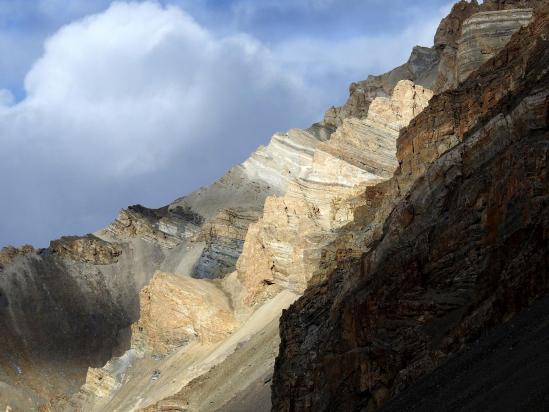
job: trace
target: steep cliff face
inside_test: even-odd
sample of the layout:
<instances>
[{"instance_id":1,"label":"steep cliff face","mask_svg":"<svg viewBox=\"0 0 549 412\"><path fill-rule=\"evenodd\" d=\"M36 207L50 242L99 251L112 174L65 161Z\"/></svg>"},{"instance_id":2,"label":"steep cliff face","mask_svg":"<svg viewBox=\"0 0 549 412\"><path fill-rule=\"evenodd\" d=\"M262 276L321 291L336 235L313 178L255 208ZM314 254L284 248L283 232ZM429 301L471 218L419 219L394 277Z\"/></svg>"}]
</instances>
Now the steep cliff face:
<instances>
[{"instance_id":1,"label":"steep cliff face","mask_svg":"<svg viewBox=\"0 0 549 412\"><path fill-rule=\"evenodd\" d=\"M237 166L214 184L178 200L163 208L153 210L137 205L123 210L112 224L94 234L81 237L65 237L52 242L48 249L35 250L31 247L6 248L0 252L0 322L2 329L0 344L5 349L0 357L0 380L4 383L2 391L10 395L0 396L0 408L9 407L30 410L44 404L59 411L85 381L88 367L101 367L114 356L120 356L129 346L129 327L140 318L139 293L157 270L201 277L214 278L232 271L241 248L247 225L257 218L267 195L282 193L285 181L275 186L258 178L252 167ZM230 216L227 230L221 230L223 214Z\"/></svg>"},{"instance_id":2,"label":"steep cliff face","mask_svg":"<svg viewBox=\"0 0 549 412\"><path fill-rule=\"evenodd\" d=\"M495 54L507 43L514 32L529 22L532 8L542 5L544 0L516 0L504 1L500 0L484 1L481 5L475 0L469 1L461 0L453 6L449 15L443 19L437 30L434 41L434 46L430 48L417 46L413 49L408 62L387 73L377 76L369 76L367 80L352 83L349 90L350 97L343 106L330 108L325 114L322 125L331 128L339 127L346 117L363 118L367 116L370 104L377 97L389 97L399 80L409 80L437 93L456 87L460 81L464 81L472 71ZM479 14L473 19L469 20L474 14Z\"/></svg>"},{"instance_id":3,"label":"steep cliff face","mask_svg":"<svg viewBox=\"0 0 549 412\"><path fill-rule=\"evenodd\" d=\"M528 22L531 11L520 9L539 7L544 1L487 1L482 4L459 2L438 30L434 48L416 47L407 63L390 72L351 85L349 101L341 108L330 108L323 121L306 129L274 134L270 142L211 184L156 210L137 205L121 211L113 223L91 235L56 239L47 249L5 248L0 254L0 347L0 409L89 411L164 410L270 410L270 382L278 342L278 316L311 284L311 291L287 314L282 335L283 360L276 378L275 407L286 408L285 398L294 405L316 405L317 399L305 393L316 386L304 386L292 368L311 365L302 362L299 350L322 343L322 334L308 323L309 316L321 321L331 305L338 312L343 296L354 302L351 291L358 287L355 263L388 233L400 239L400 231L392 232L384 224L388 217L409 227L431 216L422 208L441 183L432 176L430 186L423 183L439 158L466 146L469 136L495 116L497 109L509 114L505 121L523 125L526 114L516 111L520 104L506 96L526 96L531 85L534 43L508 49L506 54L490 60L492 76L483 75L480 83L466 82L464 87L432 98L431 87L437 92L457 86L457 79L476 69L505 45L512 33ZM345 317L333 322L333 344L339 337L340 320L358 325L361 319ZM538 122L539 101L523 99L534 115L527 124ZM317 364L309 368L314 379L337 378L338 374L316 374ZM437 226L445 213L436 208L429 223ZM416 185L420 204L404 197ZM393 387L384 381L385 389L372 389L371 393L391 393ZM336 362L354 371L347 358L332 358ZM307 333L305 347L291 343ZM416 239L411 235L401 237L407 248ZM462 179L452 168L441 172ZM492 130L510 128L495 121ZM481 160L467 162L467 167L479 167ZM335 366L311 349L325 365ZM520 186L518 194L528 197L528 190ZM350 295L337 294L341 285ZM497 145L508 145L509 136ZM372 253L380 258L390 254ZM302 332L294 328L306 324ZM523 166L531 171L532 162Z\"/></svg>"},{"instance_id":4,"label":"steep cliff face","mask_svg":"<svg viewBox=\"0 0 549 412\"><path fill-rule=\"evenodd\" d=\"M329 140L316 145L311 164L289 185L285 196L267 198L262 217L258 222L250 226L242 254L237 264L238 277L248 292L246 301L250 303L261 300L264 295L271 296L283 289L288 289L301 294L311 277L319 271L325 271L330 267L328 259L323 259L322 251L337 235L339 229L354 219L354 211L358 206L356 195L366 186L373 185L390 177L397 165L395 154L398 131L426 106L433 93L408 81L401 81L396 86L391 98L378 97L371 103L369 113L365 119L347 118Z\"/></svg>"},{"instance_id":5,"label":"steep cliff face","mask_svg":"<svg viewBox=\"0 0 549 412\"><path fill-rule=\"evenodd\" d=\"M273 380L273 404L275 410L375 410L387 400L435 368L491 327L508 319L548 291L549 167L549 79L548 8L538 8L536 20L514 36L510 44L456 89L434 97L428 108L405 129L398 140L399 169L392 180L365 193L380 208L354 224L352 230L371 232L371 246L364 245L364 256L343 261L327 279L320 279L282 316L281 327L282 342Z\"/></svg>"},{"instance_id":6,"label":"steep cliff face","mask_svg":"<svg viewBox=\"0 0 549 412\"><path fill-rule=\"evenodd\" d=\"M431 92L407 80L396 85L392 98L376 98L366 119L346 119L340 128L323 141L312 140L311 131L290 131L297 141L281 141L277 135L273 140L278 147L289 146L299 157L290 158L287 176L282 175L287 182L286 195L267 197L262 215L258 222L251 224L245 239L243 252L237 263L237 271L226 277L219 285L231 296L231 303L243 324L239 330L243 330L258 313L273 305L286 295L297 297L304 289L312 274L318 271L325 272L332 263L330 257L322 253L323 247L329 245L340 228L353 219L352 208L360 188L389 178L397 165L395 157L395 142L399 130L427 105ZM239 346L232 354L198 377L184 385L178 393L152 405L147 410L163 410L167 408L185 408L208 411L214 408L210 402L214 402L216 410L248 410L261 411L270 409L270 378L279 341L277 330L271 323L262 322L259 337ZM258 158L274 159L272 148L266 147L254 155L245 165L254 165ZM217 225L215 218L207 231L227 233L226 219L222 217ZM225 393L206 394L213 385L220 385L226 389ZM234 367L240 362L248 363L243 369L251 368L248 374L242 375L242 366Z\"/></svg>"},{"instance_id":7,"label":"steep cliff face","mask_svg":"<svg viewBox=\"0 0 549 412\"><path fill-rule=\"evenodd\" d=\"M532 9L507 9L507 10L483 12L475 14L463 22L461 33L458 43L456 58L457 63L455 75L457 82L463 82L477 68L483 63L493 57L509 40L512 34L516 31L518 27L526 26L530 21L532 17Z\"/></svg>"}]
</instances>

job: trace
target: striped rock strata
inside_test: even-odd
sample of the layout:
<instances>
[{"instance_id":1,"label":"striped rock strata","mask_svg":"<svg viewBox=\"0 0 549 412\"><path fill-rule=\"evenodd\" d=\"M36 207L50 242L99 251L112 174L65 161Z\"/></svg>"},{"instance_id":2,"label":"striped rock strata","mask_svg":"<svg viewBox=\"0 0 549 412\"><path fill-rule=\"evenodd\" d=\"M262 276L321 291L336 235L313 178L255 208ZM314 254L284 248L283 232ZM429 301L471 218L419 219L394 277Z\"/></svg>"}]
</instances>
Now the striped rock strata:
<instances>
[{"instance_id":1,"label":"striped rock strata","mask_svg":"<svg viewBox=\"0 0 549 412\"><path fill-rule=\"evenodd\" d=\"M399 130L426 106L433 93L407 80L397 83L391 98L378 97L371 103L368 115L365 119L346 119L328 141L320 143L315 149L311 165L289 186L284 196L267 198L262 218L250 226L242 254L237 264L238 277L248 291L247 302L251 303L264 295L271 296L283 288L302 293L310 279L321 266L322 251L337 235L337 230L353 220L357 203L356 196L366 185L373 185L390 177L397 165L395 154L396 148L395 144Z\"/></svg>"},{"instance_id":2,"label":"striped rock strata","mask_svg":"<svg viewBox=\"0 0 549 412\"><path fill-rule=\"evenodd\" d=\"M348 105L328 112L325 121L306 130L291 129L287 134L276 134L267 146L259 148L246 162L233 168L216 182L157 210L136 205L122 211L112 225L89 236L63 238L42 250L9 248L0 253L0 383L0 410L9 406L17 410L74 410L84 404L84 410L128 410L128 405L146 407L181 390L192 398L186 388L191 382L207 391L207 384L196 381L201 375L242 382L214 402L244 402L260 392L262 408L269 408L270 388L262 382L271 375L274 354L266 350L258 355L257 374L248 380L241 379L239 368L224 369L223 362L242 362L257 349L254 342L262 342L259 336L269 336L269 348L277 345L277 317L307 285L341 261L356 254L374 232L379 233L383 225L383 213L398 199L386 199L387 188L397 186L394 180L365 189L357 189L390 177L395 165L393 144L398 130L424 107L425 87L442 90L456 84L450 73L455 73L458 44L463 22L477 12L536 6L532 1L487 1L482 4L460 2L439 28L434 49L416 48L408 63L386 74L352 85ZM158 271L182 278L193 277L212 286L211 296L228 295L237 329L220 342L201 343L188 335L172 335L155 331L152 345L135 345L138 332L131 336L142 315L141 327L148 332L155 320L143 315L147 295L140 292ZM434 157L458 141L451 135L434 145L413 138L413 144L426 146L412 156L400 157L402 172L420 173ZM174 296L186 296L189 282L174 281ZM450 101L441 109L440 122L455 108ZM366 233L346 229L362 225L366 221L373 222ZM182 331L188 330L188 319L175 318ZM411 80L396 99L400 89L394 90L400 80ZM157 361L157 347L169 347ZM153 294L157 300L171 299L171 295ZM490 36L490 31L480 30L478 36ZM399 108L398 101L412 103ZM83 392L71 397L84 384ZM405 94L422 91L417 97ZM474 109L483 114L483 105ZM262 256L255 263L251 256ZM482 62L474 57L472 65ZM412 217L412 210L402 215ZM265 252L258 250L264 242Z\"/></svg>"},{"instance_id":3,"label":"striped rock strata","mask_svg":"<svg viewBox=\"0 0 549 412\"><path fill-rule=\"evenodd\" d=\"M328 127L337 127L348 117L364 118L367 114L370 103L377 97L388 97L399 80L410 80L437 93L456 87L463 80L474 70L500 50L509 40L511 35L531 20L531 9L543 3L543 0L510 0L506 1L496 0L488 0L479 5L476 0L470 1L462 0L454 5L449 15L443 19L436 33L433 47L415 47L406 63L382 75L370 76L365 80L350 84L350 97L342 107L332 107L327 111L321 124ZM484 12L475 18L468 20L473 15Z\"/></svg>"},{"instance_id":4,"label":"striped rock strata","mask_svg":"<svg viewBox=\"0 0 549 412\"><path fill-rule=\"evenodd\" d=\"M509 44L456 89L434 96L429 106L404 129L397 142L399 167L391 180L367 189L363 195L377 208L373 214L367 210L352 226L354 233L362 232L365 239L361 255L342 260L330 275L317 280L283 316L281 323L282 342L273 380L273 409L283 411L320 411L377 410L389 399L409 387L407 410L426 410L421 400L413 397L413 385L494 326L503 323L549 292L548 258L549 196L548 166L549 94L549 9L546 4L529 26L515 34ZM481 410L494 408L495 398L506 397L516 388L516 370L510 368L494 377L488 367L484 372L492 381L482 383L492 390L452 395L453 403L445 403L443 408ZM546 369L534 385L521 385L522 393L508 397L514 402L503 407L521 410L536 410L545 408L543 393L548 393ZM343 237L338 246L344 249L346 242ZM545 317L536 321L547 325Z\"/></svg>"}]
</instances>

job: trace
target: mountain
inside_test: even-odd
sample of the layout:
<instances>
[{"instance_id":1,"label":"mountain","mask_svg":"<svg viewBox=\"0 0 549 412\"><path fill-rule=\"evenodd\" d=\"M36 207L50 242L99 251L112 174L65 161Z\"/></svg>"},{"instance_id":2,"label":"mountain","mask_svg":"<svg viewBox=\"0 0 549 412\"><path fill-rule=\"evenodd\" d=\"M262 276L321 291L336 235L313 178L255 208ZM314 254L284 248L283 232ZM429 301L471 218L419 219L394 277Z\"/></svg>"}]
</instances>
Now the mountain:
<instances>
[{"instance_id":1,"label":"mountain","mask_svg":"<svg viewBox=\"0 0 549 412\"><path fill-rule=\"evenodd\" d=\"M464 348L495 326L510 319L549 291L547 235L549 226L548 133L548 93L549 89L548 8L546 3L538 9L532 23L516 33L505 47L456 87L433 97L428 107L400 134L397 144L399 166L392 179L364 193L377 207L350 230L369 233L360 257L342 260L332 272L307 290L302 298L283 315L281 325L282 342L273 380L273 410L376 410L389 399L409 388L406 402L395 402L392 410L423 410L437 394L431 393L422 398L413 395L414 383L450 359L455 359ZM518 410L538 410L549 391L546 371L530 390L509 394L516 382L497 375L486 382L478 377L476 390L481 391L481 382L493 393L469 393L470 398L458 392L448 392L440 408L449 410L516 410L514 405L524 405ZM467 35L467 25L515 13L507 10L473 15L463 23L462 30ZM497 348L501 361L513 348ZM548 320L542 317L529 325L535 329ZM507 396L508 403L484 401ZM458 385L447 380L435 390L447 390L445 385ZM494 353L478 354L478 362ZM537 399L519 399L535 392Z\"/></svg>"},{"instance_id":2,"label":"mountain","mask_svg":"<svg viewBox=\"0 0 549 412\"><path fill-rule=\"evenodd\" d=\"M505 334L509 319L526 314L526 322L540 319L523 311L547 292L548 242L548 94L547 1L487 0L483 3L460 1L440 24L432 48L415 47L407 63L385 74L351 84L346 104L328 109L323 119L306 130L296 129L274 135L271 141L213 183L156 210L137 205L122 210L112 225L83 237L68 236L51 242L47 249L5 247L0 253L0 409L54 411L152 411L375 410L383 407L422 410L421 402L441 402L431 394L414 398L414 388L425 394L431 376L473 361L464 359L472 342L480 338L479 349L491 346L489 332ZM527 353L528 343L516 345ZM438 381L450 388L451 380Z\"/></svg>"}]
</instances>

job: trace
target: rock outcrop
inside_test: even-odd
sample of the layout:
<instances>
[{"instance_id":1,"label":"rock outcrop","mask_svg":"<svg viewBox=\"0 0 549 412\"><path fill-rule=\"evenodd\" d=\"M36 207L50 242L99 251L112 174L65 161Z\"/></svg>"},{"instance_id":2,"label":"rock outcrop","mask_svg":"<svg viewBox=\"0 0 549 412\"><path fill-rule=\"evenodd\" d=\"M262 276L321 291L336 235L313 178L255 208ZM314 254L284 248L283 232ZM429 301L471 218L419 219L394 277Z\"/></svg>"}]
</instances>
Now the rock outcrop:
<instances>
[{"instance_id":1,"label":"rock outcrop","mask_svg":"<svg viewBox=\"0 0 549 412\"><path fill-rule=\"evenodd\" d=\"M443 361L448 354L460 348L461 340L515 312L544 289L543 279L533 283L522 298L506 290L494 292L488 281L485 291L494 304L481 316L472 273L439 285L428 277L440 267L460 271L457 262L493 258L489 279L509 281L495 272L500 258L495 245L523 247L525 255L513 264L524 271L523 261L540 258L534 246L540 233L528 239L525 227L539 228L533 220L543 204L544 187L541 137L547 105L533 85L542 83L544 56L536 51L545 45L539 18L516 38L538 39L527 44L514 41L499 55L512 34L528 23L532 9L539 14L544 1L488 0L481 4L460 1L439 27L433 48L415 47L408 62L388 73L351 84L349 101L342 107L329 109L323 121L306 129L274 134L270 142L215 182L156 210L137 205L122 210L112 224L91 235L60 238L46 249L6 248L0 254L0 409L69 411L186 410L270 410L270 384L278 342L278 317L308 287L306 294L284 317L281 352L275 377L274 408L307 409L332 405L332 394L343 405L367 404L371 409ZM465 246L471 221L481 216L472 228L491 226L486 246L477 250ZM410 337L426 343L439 324L450 325L430 349L422 353ZM521 144L524 133L531 137L532 150ZM519 291L531 277L516 276ZM347 370L350 379L339 387L338 378ZM508 244L506 235L516 225L516 236ZM494 158L508 163L505 169L497 169ZM506 312L497 305L501 302L514 305ZM454 245L458 251L449 256L443 252ZM426 226L439 232L426 238ZM397 342L390 352L383 342ZM490 182L499 182L498 191L491 190ZM470 74L474 78L453 89ZM435 323L446 315L453 321ZM450 216L456 229L446 227ZM362 392L356 396L356 378ZM480 194L471 200L468 191ZM424 267L432 257L433 267Z\"/></svg>"},{"instance_id":2,"label":"rock outcrop","mask_svg":"<svg viewBox=\"0 0 549 412\"><path fill-rule=\"evenodd\" d=\"M498 52L509 40L511 35L530 21L532 8L541 6L544 0L518 0L504 1L500 0L484 1L481 5L475 0L469 1L461 0L453 6L449 15L443 19L437 30L434 40L434 46L430 48L417 46L413 50L408 61L404 64L382 75L369 76L366 80L350 84L348 101L341 107L332 107L326 112L321 125L334 129L341 125L345 118L363 118L367 116L370 104L377 97L387 97L391 95L396 84L401 80L409 80L437 93L456 87L460 81L465 80L470 73ZM469 18L480 12L485 12L472 19Z\"/></svg>"},{"instance_id":3,"label":"rock outcrop","mask_svg":"<svg viewBox=\"0 0 549 412\"><path fill-rule=\"evenodd\" d=\"M390 97L396 84L402 80L409 80L428 89L433 89L433 85L436 79L439 62L439 56L436 48L431 48L416 46L413 50L408 61L404 64L383 75L375 76L371 75L365 80L352 83L349 89L349 97L346 103L340 107L332 107L325 113L324 118L321 124L327 127L336 128L341 125L344 119L349 118L363 118L367 116L371 102L378 97Z\"/></svg>"},{"instance_id":4,"label":"rock outcrop","mask_svg":"<svg viewBox=\"0 0 549 412\"><path fill-rule=\"evenodd\" d=\"M262 218L250 226L241 256L237 264L239 279L248 291L246 301L252 304L264 296L272 296L284 288L302 294L309 279L320 270L325 271L330 267L329 259L322 255L324 248L334 240L339 229L354 219L354 213L360 202L356 196L365 186L373 185L390 177L397 165L395 154L398 131L426 106L432 95L430 91L409 81L402 81L397 84L391 98L378 97L371 103L368 115L364 120L351 118L346 120L326 142L319 143L315 148L310 166L288 186L287 192L283 197L267 197Z\"/></svg>"},{"instance_id":5,"label":"rock outcrop","mask_svg":"<svg viewBox=\"0 0 549 412\"><path fill-rule=\"evenodd\" d=\"M2 248L0 251L0 271L5 266L10 264L19 256L23 256L31 254L36 252L34 248L30 245L25 245L18 248L10 246Z\"/></svg>"},{"instance_id":6,"label":"rock outcrop","mask_svg":"<svg viewBox=\"0 0 549 412\"><path fill-rule=\"evenodd\" d=\"M462 82L467 79L471 73L483 63L491 58L509 42L511 36L518 28L528 25L532 17L532 9L507 9L509 10L483 12L474 14L463 22L461 33L458 43L456 58L457 63L455 75L457 82Z\"/></svg>"},{"instance_id":7,"label":"rock outcrop","mask_svg":"<svg viewBox=\"0 0 549 412\"><path fill-rule=\"evenodd\" d=\"M378 200L379 209L354 225L352 230L372 232L370 246L364 247L364 256L342 261L329 277L317 280L283 316L281 323L282 342L273 380L273 407L277 410L373 410L435 368L493 326L510 318L549 291L548 246L549 152L549 80L547 70L549 66L549 19L546 7L538 10L535 21L517 33L505 48L458 88L434 97L429 106L402 133L397 144L400 167L392 180L366 192L365 196Z\"/></svg>"},{"instance_id":8,"label":"rock outcrop","mask_svg":"<svg viewBox=\"0 0 549 412\"><path fill-rule=\"evenodd\" d=\"M122 252L120 248L93 235L89 235L84 237L70 236L63 237L50 243L49 251L55 255L62 256L68 259L96 265L104 265L116 263L118 258Z\"/></svg>"},{"instance_id":9,"label":"rock outcrop","mask_svg":"<svg viewBox=\"0 0 549 412\"><path fill-rule=\"evenodd\" d=\"M227 295L219 288L211 282L194 279L188 276L178 276L171 274L157 272L149 284L140 291L140 320L132 326L132 347L140 352L149 352L156 355L165 355L197 339L201 343L214 343L223 340L239 325L235 318Z\"/></svg>"},{"instance_id":10,"label":"rock outcrop","mask_svg":"<svg viewBox=\"0 0 549 412\"><path fill-rule=\"evenodd\" d=\"M204 241L206 245L193 271L193 276L197 278L220 278L232 272L241 253L249 224L256 222L260 216L259 210L249 209L233 208L235 209L225 209L221 211L212 219L207 222L193 240L198 241Z\"/></svg>"}]
</instances>

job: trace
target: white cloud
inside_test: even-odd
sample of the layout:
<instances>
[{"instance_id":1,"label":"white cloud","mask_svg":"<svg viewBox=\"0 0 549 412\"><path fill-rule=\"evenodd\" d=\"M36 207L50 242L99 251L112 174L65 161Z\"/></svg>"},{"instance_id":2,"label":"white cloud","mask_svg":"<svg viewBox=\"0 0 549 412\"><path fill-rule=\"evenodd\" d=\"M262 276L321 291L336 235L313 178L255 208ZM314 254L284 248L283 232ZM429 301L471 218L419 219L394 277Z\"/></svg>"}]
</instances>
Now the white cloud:
<instances>
[{"instance_id":1,"label":"white cloud","mask_svg":"<svg viewBox=\"0 0 549 412\"><path fill-rule=\"evenodd\" d=\"M179 8L146 3L114 3L105 12L82 19L64 27L47 40L43 56L36 62L25 78L26 97L14 106L8 92L1 92L0 129L0 174L7 177L0 202L0 212L15 219L0 219L0 236L10 236L9 242L19 242L19 234L43 241L52 234L32 235L37 220L50 219L65 222L49 232L60 233L95 229L103 223L95 222L91 228L86 219L100 201L110 205L109 215L103 218L105 225L115 211L135 199L124 189L132 184L135 194L136 178L143 177L143 201L165 202L166 185L171 184L170 197L174 198L192 189L194 185L210 181L267 139L276 127L306 126L313 113L320 111L312 92L306 91L300 79L282 68L267 49L251 37L243 34L221 37L212 34ZM77 219L80 214L83 222L66 227L71 218ZM126 193L122 200L110 196L113 191Z\"/></svg>"},{"instance_id":2,"label":"white cloud","mask_svg":"<svg viewBox=\"0 0 549 412\"><path fill-rule=\"evenodd\" d=\"M320 76L334 74L340 75L345 74L351 79L360 80L375 71L384 70L398 66L407 60L413 47L418 44L430 47L433 42L433 37L440 20L440 14L429 16L416 26L405 27L401 32L371 36L357 36L349 38L334 40L320 40L313 38L299 38L286 41L279 44L275 47L273 53L277 55L279 59L297 71L311 75Z\"/></svg>"},{"instance_id":3,"label":"white cloud","mask_svg":"<svg viewBox=\"0 0 549 412\"><path fill-rule=\"evenodd\" d=\"M26 99L3 116L0 131L8 127L16 134L48 141L50 158L60 158L69 163L77 158L79 168L90 169L95 173L122 175L149 172L168 160L179 151L224 130L216 125L220 121L226 121L234 112L253 108L245 107L261 96L266 102L275 90L284 94L283 99L290 100L299 96L300 83L275 64L268 51L255 41L244 35L217 39L177 7L164 8L155 3L115 3L106 11L65 26L46 42L45 53L34 65L25 78Z\"/></svg>"},{"instance_id":4,"label":"white cloud","mask_svg":"<svg viewBox=\"0 0 549 412\"><path fill-rule=\"evenodd\" d=\"M12 105L14 101L14 97L12 93L8 90L4 89L0 89L0 109L3 107L5 108Z\"/></svg>"}]
</instances>

